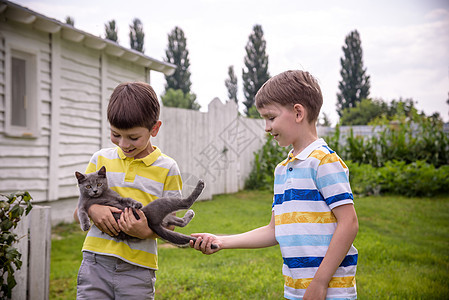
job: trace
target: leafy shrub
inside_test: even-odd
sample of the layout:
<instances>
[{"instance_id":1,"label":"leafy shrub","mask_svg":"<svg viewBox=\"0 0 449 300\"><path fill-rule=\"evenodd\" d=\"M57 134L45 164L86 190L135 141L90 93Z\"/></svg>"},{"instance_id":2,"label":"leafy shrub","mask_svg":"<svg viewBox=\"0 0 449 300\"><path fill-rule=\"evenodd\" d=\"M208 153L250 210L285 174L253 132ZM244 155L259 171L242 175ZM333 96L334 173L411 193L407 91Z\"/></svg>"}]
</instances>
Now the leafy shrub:
<instances>
[{"instance_id":1,"label":"leafy shrub","mask_svg":"<svg viewBox=\"0 0 449 300\"><path fill-rule=\"evenodd\" d=\"M270 134L267 134L267 138L266 142L260 150L254 153L254 160L252 170L249 176L245 182L245 189L253 189L272 190L274 183L274 170L277 165L288 156L289 149L280 147Z\"/></svg>"},{"instance_id":2,"label":"leafy shrub","mask_svg":"<svg viewBox=\"0 0 449 300\"><path fill-rule=\"evenodd\" d=\"M19 240L18 236L11 231L16 228L23 214L28 215L32 208L31 201L31 197L28 192L19 192L8 195L0 195L0 227L1 231L0 238L0 281L1 285L0 294L0 299L11 298L12 289L16 286L16 281L14 277L14 265L16 269L20 269L22 264L21 255L16 248L12 245Z\"/></svg>"},{"instance_id":3,"label":"leafy shrub","mask_svg":"<svg viewBox=\"0 0 449 300\"><path fill-rule=\"evenodd\" d=\"M449 164L436 169L434 166L423 161L418 161L408 164L404 161L394 161L385 162L385 166L376 168L369 164L360 164L351 162L347 162L350 172L350 181L352 190L356 194L372 195L381 194L395 194L409 196L434 196L440 194L449 193Z\"/></svg>"},{"instance_id":4,"label":"leafy shrub","mask_svg":"<svg viewBox=\"0 0 449 300\"><path fill-rule=\"evenodd\" d=\"M349 178L352 190L354 194L361 195L380 195L381 187L379 181L379 175L380 173L379 169L369 164L364 164L354 163L351 161L345 161L349 169Z\"/></svg>"},{"instance_id":5,"label":"leafy shrub","mask_svg":"<svg viewBox=\"0 0 449 300\"><path fill-rule=\"evenodd\" d=\"M384 128L379 134L366 138L354 136L352 131L345 141L340 141L340 130L338 125L333 135L325 138L332 149L336 151L347 163L350 171L350 181L354 194L376 195L381 194L397 194L409 196L432 196L437 194L449 192L449 137L440 127L433 127L430 122L422 122L420 126L411 126L404 124L397 126ZM245 189L261 189L272 190L274 182L274 170L277 164L287 157L288 149L279 147L276 141L268 134L266 143L259 151L254 154L254 162L252 171L245 183Z\"/></svg>"},{"instance_id":6,"label":"leafy shrub","mask_svg":"<svg viewBox=\"0 0 449 300\"><path fill-rule=\"evenodd\" d=\"M341 132L338 125L333 135L325 137L330 147L336 151L344 160L350 160L357 163L364 164L370 164L375 167L384 166L387 162L395 160L399 161L403 161L407 164L421 160L433 165L437 168L449 164L449 138L448 134L444 132L441 124L436 124L427 119L421 119L419 122L411 124L403 123L386 126L377 134L370 137L354 136L352 129L345 142L341 143Z\"/></svg>"}]
</instances>

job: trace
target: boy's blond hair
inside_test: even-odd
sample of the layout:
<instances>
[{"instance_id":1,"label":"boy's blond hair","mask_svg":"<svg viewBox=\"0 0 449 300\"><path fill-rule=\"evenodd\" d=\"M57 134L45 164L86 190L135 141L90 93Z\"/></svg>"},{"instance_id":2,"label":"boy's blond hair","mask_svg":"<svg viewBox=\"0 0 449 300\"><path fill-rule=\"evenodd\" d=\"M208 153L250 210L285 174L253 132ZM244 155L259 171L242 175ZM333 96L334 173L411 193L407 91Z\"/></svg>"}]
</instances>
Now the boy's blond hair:
<instances>
[{"instance_id":1,"label":"boy's blond hair","mask_svg":"<svg viewBox=\"0 0 449 300\"><path fill-rule=\"evenodd\" d=\"M317 81L309 72L298 70L288 70L273 77L263 84L257 93L255 99L255 104L258 109L270 104L276 103L286 107L292 107L296 104L301 104L307 109L308 122L317 122L321 107L323 103L323 99L320 87Z\"/></svg>"}]
</instances>

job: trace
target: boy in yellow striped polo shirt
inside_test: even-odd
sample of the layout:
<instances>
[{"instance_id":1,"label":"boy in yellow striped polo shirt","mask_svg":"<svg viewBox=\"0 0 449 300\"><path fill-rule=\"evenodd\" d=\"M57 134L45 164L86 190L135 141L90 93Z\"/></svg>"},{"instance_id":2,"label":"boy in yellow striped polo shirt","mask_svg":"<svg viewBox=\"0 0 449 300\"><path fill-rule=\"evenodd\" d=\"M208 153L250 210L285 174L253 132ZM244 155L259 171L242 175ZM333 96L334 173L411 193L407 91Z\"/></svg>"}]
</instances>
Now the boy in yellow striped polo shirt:
<instances>
[{"instance_id":1,"label":"boy in yellow striped polo shirt","mask_svg":"<svg viewBox=\"0 0 449 300\"><path fill-rule=\"evenodd\" d=\"M328 147L325 141L317 136L316 123L323 100L320 88L315 78L306 71L286 71L270 79L261 87L256 96L256 106L260 114L266 121L265 131L271 134L281 147L294 146L287 158L276 167L271 222L267 225L242 234L226 236L217 236L209 234L193 234L198 238L195 245L192 241L190 246L207 254L211 254L222 249L241 248L261 248L279 244L283 258L284 294L285 299L357 299L355 280L358 252L352 244L358 231L358 222L353 203L353 197L348 178L348 168L335 152ZM211 243L218 245L218 249L211 249Z\"/></svg>"},{"instance_id":2,"label":"boy in yellow striped polo shirt","mask_svg":"<svg viewBox=\"0 0 449 300\"><path fill-rule=\"evenodd\" d=\"M160 106L156 94L150 85L141 82L119 84L112 93L107 111L107 115L111 131L111 141L118 147L102 149L93 155L86 169L86 173L97 172L102 166L106 166L109 187L124 197L129 197L141 202L144 206L157 198L166 197L181 197L182 182L177 162L162 153L160 149L152 145L150 139L158 134L161 124L159 118ZM83 260L78 273L77 299L154 299L157 264L157 247L156 236L148 226L145 215L138 209L139 221L128 209L123 212L119 221L115 221L112 212L121 212L118 208L108 206L94 205L87 211L93 223L86 237L83 247ZM121 231L139 239L120 240L115 237ZM79 219L75 210L75 220Z\"/></svg>"}]
</instances>

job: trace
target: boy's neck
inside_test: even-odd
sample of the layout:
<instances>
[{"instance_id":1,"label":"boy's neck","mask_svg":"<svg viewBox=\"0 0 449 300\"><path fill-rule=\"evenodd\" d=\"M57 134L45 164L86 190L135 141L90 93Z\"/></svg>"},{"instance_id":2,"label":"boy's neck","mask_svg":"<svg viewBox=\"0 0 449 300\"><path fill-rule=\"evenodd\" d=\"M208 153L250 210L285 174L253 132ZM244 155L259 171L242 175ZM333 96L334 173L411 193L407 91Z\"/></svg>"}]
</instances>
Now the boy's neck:
<instances>
[{"instance_id":1,"label":"boy's neck","mask_svg":"<svg viewBox=\"0 0 449 300\"><path fill-rule=\"evenodd\" d=\"M145 151L144 151L141 152L132 158L136 159L142 159L148 156L149 155L155 150L151 143L149 141L149 143Z\"/></svg>"},{"instance_id":2,"label":"boy's neck","mask_svg":"<svg viewBox=\"0 0 449 300\"><path fill-rule=\"evenodd\" d=\"M293 145L293 155L295 156L302 152L307 147L318 139L317 131L315 126L311 126L306 130L304 130L304 135L299 139L297 143Z\"/></svg>"}]
</instances>

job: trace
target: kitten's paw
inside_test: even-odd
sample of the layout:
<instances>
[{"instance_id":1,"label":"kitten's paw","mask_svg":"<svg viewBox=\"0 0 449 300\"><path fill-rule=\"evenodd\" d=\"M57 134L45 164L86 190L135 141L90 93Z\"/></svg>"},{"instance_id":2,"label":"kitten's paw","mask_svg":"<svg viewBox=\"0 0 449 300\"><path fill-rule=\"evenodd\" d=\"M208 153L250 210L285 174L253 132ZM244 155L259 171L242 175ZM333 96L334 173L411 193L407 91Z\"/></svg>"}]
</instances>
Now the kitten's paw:
<instances>
[{"instance_id":1,"label":"kitten's paw","mask_svg":"<svg viewBox=\"0 0 449 300\"><path fill-rule=\"evenodd\" d=\"M142 203L138 202L136 203L135 203L131 206L136 209L141 209L143 207Z\"/></svg>"},{"instance_id":2,"label":"kitten's paw","mask_svg":"<svg viewBox=\"0 0 449 300\"><path fill-rule=\"evenodd\" d=\"M197 184L197 188L198 187L202 189L204 189L205 184L203 180L199 179Z\"/></svg>"},{"instance_id":3,"label":"kitten's paw","mask_svg":"<svg viewBox=\"0 0 449 300\"><path fill-rule=\"evenodd\" d=\"M90 227L90 225L88 222L87 224L85 223L86 224L81 224L81 229L84 231L88 231Z\"/></svg>"},{"instance_id":4,"label":"kitten's paw","mask_svg":"<svg viewBox=\"0 0 449 300\"><path fill-rule=\"evenodd\" d=\"M192 210L190 209L185 213L184 218L186 218L190 220L195 216L195 212Z\"/></svg>"}]
</instances>

